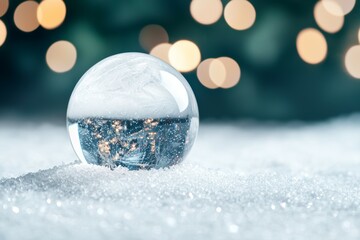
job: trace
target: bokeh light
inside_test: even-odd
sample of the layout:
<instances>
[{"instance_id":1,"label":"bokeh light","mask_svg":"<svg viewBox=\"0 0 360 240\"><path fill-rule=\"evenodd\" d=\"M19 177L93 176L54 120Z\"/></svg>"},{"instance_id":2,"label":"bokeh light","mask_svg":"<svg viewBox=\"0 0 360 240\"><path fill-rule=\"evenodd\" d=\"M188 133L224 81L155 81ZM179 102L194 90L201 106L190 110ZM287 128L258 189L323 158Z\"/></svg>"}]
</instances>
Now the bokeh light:
<instances>
[{"instance_id":1,"label":"bokeh light","mask_svg":"<svg viewBox=\"0 0 360 240\"><path fill-rule=\"evenodd\" d=\"M75 64L77 56L77 52L76 49L73 44L67 41L65 41L61 40L56 42L51 45L47 51L46 56L46 61L51 70L52 70L59 73L68 71L73 68Z\"/></svg>"},{"instance_id":2,"label":"bokeh light","mask_svg":"<svg viewBox=\"0 0 360 240\"><path fill-rule=\"evenodd\" d=\"M66 13L66 7L65 3L61 0L43 0L39 5L37 12L37 15L38 21L43 28L48 29L52 29L56 28L62 24L65 19Z\"/></svg>"},{"instance_id":3,"label":"bokeh light","mask_svg":"<svg viewBox=\"0 0 360 240\"><path fill-rule=\"evenodd\" d=\"M219 59L216 59L212 60L209 66L209 75L212 82L218 87L223 86L221 85L225 82L226 76L226 69L222 61L218 60Z\"/></svg>"},{"instance_id":4,"label":"bokeh light","mask_svg":"<svg viewBox=\"0 0 360 240\"><path fill-rule=\"evenodd\" d=\"M152 49L151 48L150 54L168 63L170 63L169 58L169 51L172 45L173 44L167 43L162 43L156 46Z\"/></svg>"},{"instance_id":5,"label":"bokeh light","mask_svg":"<svg viewBox=\"0 0 360 240\"><path fill-rule=\"evenodd\" d=\"M226 6L224 12L224 17L228 25L232 28L238 30L244 30L249 28L254 24L256 17L256 13L255 9L251 3L245 0L231 0Z\"/></svg>"},{"instance_id":6,"label":"bokeh light","mask_svg":"<svg viewBox=\"0 0 360 240\"><path fill-rule=\"evenodd\" d=\"M348 72L352 77L360 79L360 45L356 45L356 46L351 47L347 52L345 56L345 66Z\"/></svg>"},{"instance_id":7,"label":"bokeh light","mask_svg":"<svg viewBox=\"0 0 360 240\"><path fill-rule=\"evenodd\" d=\"M223 5L221 1L219 0L192 0L191 4L190 5L190 12L192 16L195 20L201 24L207 25L212 24L218 21L220 18L222 14L223 9Z\"/></svg>"},{"instance_id":8,"label":"bokeh light","mask_svg":"<svg viewBox=\"0 0 360 240\"><path fill-rule=\"evenodd\" d=\"M199 64L201 60L201 54L199 49L197 45L194 43L188 40L179 40L172 45L169 51L169 60L171 65L176 69L181 72L188 72L194 70Z\"/></svg>"},{"instance_id":9,"label":"bokeh light","mask_svg":"<svg viewBox=\"0 0 360 240\"><path fill-rule=\"evenodd\" d=\"M240 80L241 75L241 71L239 66L237 62L231 58L227 57L221 57L217 59L222 62L225 67L226 71L226 77L224 81L220 86L220 87L225 88L230 88L235 86Z\"/></svg>"},{"instance_id":10,"label":"bokeh light","mask_svg":"<svg viewBox=\"0 0 360 240\"><path fill-rule=\"evenodd\" d=\"M38 28L39 27L39 23L37 19L37 10L39 5L37 2L33 1L26 1L22 3L16 8L16 9L14 13L14 22L17 28L25 32L31 32Z\"/></svg>"},{"instance_id":11,"label":"bokeh light","mask_svg":"<svg viewBox=\"0 0 360 240\"><path fill-rule=\"evenodd\" d=\"M325 7L324 5L324 1L321 1L317 2L314 8L314 14L315 20L319 27L323 30L329 33L335 33L339 31L343 26L344 22L344 16L335 15L330 13Z\"/></svg>"},{"instance_id":12,"label":"bokeh light","mask_svg":"<svg viewBox=\"0 0 360 240\"><path fill-rule=\"evenodd\" d=\"M332 14L338 16L343 16L351 12L355 6L356 0L322 0L327 11Z\"/></svg>"},{"instance_id":13,"label":"bokeh light","mask_svg":"<svg viewBox=\"0 0 360 240\"><path fill-rule=\"evenodd\" d=\"M214 89L219 87L214 83L210 77L209 72L210 65L213 60L215 60L212 58L208 58L210 59L206 59L200 63L197 69L197 76L201 84L206 87L210 89Z\"/></svg>"},{"instance_id":14,"label":"bokeh light","mask_svg":"<svg viewBox=\"0 0 360 240\"><path fill-rule=\"evenodd\" d=\"M313 28L308 28L303 30L298 34L296 42L296 45L298 53L303 60L308 63L313 64L317 64L323 61L325 58L327 54L327 43L325 38L321 32Z\"/></svg>"},{"instance_id":15,"label":"bokeh light","mask_svg":"<svg viewBox=\"0 0 360 240\"><path fill-rule=\"evenodd\" d=\"M240 68L237 62L231 58L227 57L221 57L216 59L210 58L205 60L200 63L197 69L197 76L199 80L202 85L208 88L213 89L220 87L225 89L233 87L239 82L241 73Z\"/></svg>"},{"instance_id":16,"label":"bokeh light","mask_svg":"<svg viewBox=\"0 0 360 240\"><path fill-rule=\"evenodd\" d=\"M158 25L152 24L144 27L141 31L139 35L139 40L140 44L145 50L149 51L155 47L156 46L162 43L167 43L169 40L168 34L165 29L162 26Z\"/></svg>"},{"instance_id":17,"label":"bokeh light","mask_svg":"<svg viewBox=\"0 0 360 240\"><path fill-rule=\"evenodd\" d=\"M2 17L7 11L9 7L9 0L0 0L0 17Z\"/></svg>"},{"instance_id":18,"label":"bokeh light","mask_svg":"<svg viewBox=\"0 0 360 240\"><path fill-rule=\"evenodd\" d=\"M6 39L7 35L7 30L5 24L4 25L3 21L0 20L0 48L3 45Z\"/></svg>"}]
</instances>

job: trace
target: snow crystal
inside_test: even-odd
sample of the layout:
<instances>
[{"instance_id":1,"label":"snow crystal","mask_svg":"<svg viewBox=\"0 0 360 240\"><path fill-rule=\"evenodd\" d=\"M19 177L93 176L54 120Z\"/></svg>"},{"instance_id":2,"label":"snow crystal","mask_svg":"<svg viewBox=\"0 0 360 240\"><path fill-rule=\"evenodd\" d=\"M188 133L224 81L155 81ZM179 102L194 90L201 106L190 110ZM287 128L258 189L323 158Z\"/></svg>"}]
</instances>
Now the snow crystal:
<instances>
[{"instance_id":1,"label":"snow crystal","mask_svg":"<svg viewBox=\"0 0 360 240\"><path fill-rule=\"evenodd\" d=\"M182 164L166 169L143 171L129 171L120 167L112 171L103 167L78 163L67 138L65 127L53 125L37 126L16 122L11 123L5 122L0 123L0 143L2 147L0 156L0 239L131 239L324 239L360 239L360 116L353 116L316 124L260 124L252 123L202 124L198 139L188 159Z\"/></svg>"}]
</instances>

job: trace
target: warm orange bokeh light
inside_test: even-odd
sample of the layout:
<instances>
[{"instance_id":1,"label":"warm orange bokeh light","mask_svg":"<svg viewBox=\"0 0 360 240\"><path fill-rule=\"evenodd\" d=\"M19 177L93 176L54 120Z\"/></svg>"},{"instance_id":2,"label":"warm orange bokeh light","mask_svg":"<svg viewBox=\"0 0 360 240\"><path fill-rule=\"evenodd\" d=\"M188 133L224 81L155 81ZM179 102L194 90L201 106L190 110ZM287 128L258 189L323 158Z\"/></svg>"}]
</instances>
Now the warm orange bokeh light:
<instances>
[{"instance_id":1,"label":"warm orange bokeh light","mask_svg":"<svg viewBox=\"0 0 360 240\"><path fill-rule=\"evenodd\" d=\"M169 40L168 34L164 28L162 26L158 25L151 24L144 27L141 31L139 36L139 40L140 44L145 50L149 51L161 43L167 43Z\"/></svg>"},{"instance_id":2,"label":"warm orange bokeh light","mask_svg":"<svg viewBox=\"0 0 360 240\"><path fill-rule=\"evenodd\" d=\"M4 43L5 42L7 35L7 31L6 26L0 19L0 48Z\"/></svg>"},{"instance_id":3,"label":"warm orange bokeh light","mask_svg":"<svg viewBox=\"0 0 360 240\"><path fill-rule=\"evenodd\" d=\"M52 70L59 73L68 71L73 68L75 64L77 56L76 47L75 49L74 45L67 41L58 41L51 45L47 51L46 56L46 61L51 70Z\"/></svg>"},{"instance_id":4,"label":"warm orange bokeh light","mask_svg":"<svg viewBox=\"0 0 360 240\"><path fill-rule=\"evenodd\" d=\"M231 0L226 6L224 12L224 17L229 26L234 29L239 30L245 30L249 28L254 24L256 17L256 13L255 9L251 3L245 0Z\"/></svg>"},{"instance_id":5,"label":"warm orange bokeh light","mask_svg":"<svg viewBox=\"0 0 360 240\"><path fill-rule=\"evenodd\" d=\"M199 64L201 60L201 54L199 49L197 45L194 43L188 40L182 40L175 42L171 47L169 51L169 59L170 63L173 67L179 71L184 72L188 72L194 70Z\"/></svg>"},{"instance_id":6,"label":"warm orange bokeh light","mask_svg":"<svg viewBox=\"0 0 360 240\"><path fill-rule=\"evenodd\" d=\"M220 18L222 14L223 8L222 2L219 0L192 0L191 4L190 5L190 12L193 18L198 22L205 25L209 25L214 23L218 21Z\"/></svg>"},{"instance_id":7,"label":"warm orange bokeh light","mask_svg":"<svg viewBox=\"0 0 360 240\"><path fill-rule=\"evenodd\" d=\"M170 63L169 58L169 51L172 45L173 44L167 43L161 43L153 48L150 52L150 54L168 63Z\"/></svg>"},{"instance_id":8,"label":"warm orange bokeh light","mask_svg":"<svg viewBox=\"0 0 360 240\"><path fill-rule=\"evenodd\" d=\"M311 28L308 28L303 30L298 34L296 44L297 50L301 58L306 62L310 64L317 64L323 61L325 58L327 54L327 43L325 38L321 32L315 29Z\"/></svg>"},{"instance_id":9,"label":"warm orange bokeh light","mask_svg":"<svg viewBox=\"0 0 360 240\"><path fill-rule=\"evenodd\" d=\"M321 29L329 33L335 33L339 31L343 26L344 22L344 16L337 16L332 14L328 12L324 5L324 1L320 1L318 2L317 2L314 8L314 17L316 22Z\"/></svg>"},{"instance_id":10,"label":"warm orange bokeh light","mask_svg":"<svg viewBox=\"0 0 360 240\"><path fill-rule=\"evenodd\" d=\"M212 58L204 60L200 63L197 69L197 76L201 84L206 87L210 89L214 89L219 87L214 83L210 77L209 72L210 65L211 63L214 59Z\"/></svg>"},{"instance_id":11,"label":"warm orange bokeh light","mask_svg":"<svg viewBox=\"0 0 360 240\"><path fill-rule=\"evenodd\" d=\"M0 0L0 17L2 17L7 11L9 7L9 0Z\"/></svg>"},{"instance_id":12,"label":"warm orange bokeh light","mask_svg":"<svg viewBox=\"0 0 360 240\"><path fill-rule=\"evenodd\" d=\"M48 29L52 29L56 28L62 24L65 19L66 13L66 7L65 3L61 0L43 0L39 5L37 12L37 15L38 21L43 28Z\"/></svg>"},{"instance_id":13,"label":"warm orange bokeh light","mask_svg":"<svg viewBox=\"0 0 360 240\"><path fill-rule=\"evenodd\" d=\"M22 3L16 8L16 9L14 13L14 22L18 29L19 29L24 32L31 32L35 30L39 27L39 23L37 19L37 10L39 5L37 2L33 1L26 1Z\"/></svg>"},{"instance_id":14,"label":"warm orange bokeh light","mask_svg":"<svg viewBox=\"0 0 360 240\"><path fill-rule=\"evenodd\" d=\"M226 79L226 69L224 65L221 60L215 59L210 63L209 68L209 75L212 82L218 87L222 86Z\"/></svg>"},{"instance_id":15,"label":"warm orange bokeh light","mask_svg":"<svg viewBox=\"0 0 360 240\"><path fill-rule=\"evenodd\" d=\"M217 59L222 62L225 67L226 71L226 77L224 81L221 85L220 87L225 88L230 88L235 86L240 80L241 75L241 71L239 66L237 62L231 58L227 57L221 57Z\"/></svg>"},{"instance_id":16,"label":"warm orange bokeh light","mask_svg":"<svg viewBox=\"0 0 360 240\"><path fill-rule=\"evenodd\" d=\"M356 45L356 46L351 47L347 52L345 56L345 66L348 72L352 77L360 79L360 45Z\"/></svg>"},{"instance_id":17,"label":"warm orange bokeh light","mask_svg":"<svg viewBox=\"0 0 360 240\"><path fill-rule=\"evenodd\" d=\"M343 16L351 12L355 6L356 0L322 0L322 1L324 4L324 6L329 13L334 15L337 16Z\"/></svg>"}]
</instances>

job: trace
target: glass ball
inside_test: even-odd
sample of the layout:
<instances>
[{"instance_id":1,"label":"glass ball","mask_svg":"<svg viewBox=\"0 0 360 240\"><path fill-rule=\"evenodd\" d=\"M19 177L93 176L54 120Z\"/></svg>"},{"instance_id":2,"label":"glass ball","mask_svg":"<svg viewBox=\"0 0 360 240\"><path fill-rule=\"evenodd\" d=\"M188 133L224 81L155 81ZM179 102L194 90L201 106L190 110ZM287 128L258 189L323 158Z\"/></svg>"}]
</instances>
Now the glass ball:
<instances>
[{"instance_id":1,"label":"glass ball","mask_svg":"<svg viewBox=\"0 0 360 240\"><path fill-rule=\"evenodd\" d=\"M123 53L106 58L95 65L84 74L75 87L69 101L67 113L67 125L72 145L79 159L83 162L105 166L113 169L119 166L127 167L132 170L168 167L183 161L193 145L198 131L199 119L197 103L193 91L184 77L168 64L148 54L136 53Z\"/></svg>"}]
</instances>

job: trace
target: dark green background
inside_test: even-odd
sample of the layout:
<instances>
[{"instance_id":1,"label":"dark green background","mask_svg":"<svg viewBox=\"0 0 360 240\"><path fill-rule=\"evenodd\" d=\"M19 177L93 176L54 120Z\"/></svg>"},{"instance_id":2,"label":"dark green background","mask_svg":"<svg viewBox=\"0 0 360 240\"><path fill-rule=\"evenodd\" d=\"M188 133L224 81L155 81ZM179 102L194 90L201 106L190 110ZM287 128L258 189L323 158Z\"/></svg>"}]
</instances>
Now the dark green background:
<instances>
[{"instance_id":1,"label":"dark green background","mask_svg":"<svg viewBox=\"0 0 360 240\"><path fill-rule=\"evenodd\" d=\"M323 63L316 65L308 65L299 58L295 45L297 33L304 28L317 26L313 17L313 8L316 1L289 0L259 1L251 1L257 12L257 18L253 27L245 31L235 31L226 24L223 17L213 25L207 26L201 25L194 21L189 12L190 1L178 0L107 0L65 1L67 6L67 15L64 23L56 30L46 30L39 28L31 33L23 33L14 26L13 13L20 1L11 1L9 11L1 18L8 27L8 36L5 43L0 49L0 114L4 115L57 117L61 118L65 117L67 102L72 90L78 80L86 70L100 60L110 55L130 51L144 51L139 44L138 38L140 30L148 24L160 24L168 31L171 43L181 39L190 39L199 45L203 58L226 56L234 58L240 65L242 73L241 81L236 87L226 90L221 89L213 90L207 89L200 84L194 72L184 74L194 91L198 101L201 118L222 119L247 118L273 120L317 120L360 111L360 81L349 77L344 67L344 54L349 47L358 43L357 35L360 24L360 8L358 3L350 14L346 16L344 28L336 34L324 34L328 43L328 56ZM60 74L52 72L47 66L45 60L46 51L51 44L59 40L68 40L76 46L78 53L78 59L74 68L69 72ZM224 5L229 1L223 1Z\"/></svg>"}]
</instances>

